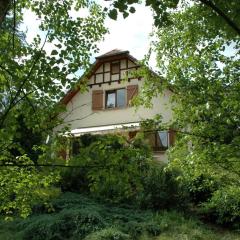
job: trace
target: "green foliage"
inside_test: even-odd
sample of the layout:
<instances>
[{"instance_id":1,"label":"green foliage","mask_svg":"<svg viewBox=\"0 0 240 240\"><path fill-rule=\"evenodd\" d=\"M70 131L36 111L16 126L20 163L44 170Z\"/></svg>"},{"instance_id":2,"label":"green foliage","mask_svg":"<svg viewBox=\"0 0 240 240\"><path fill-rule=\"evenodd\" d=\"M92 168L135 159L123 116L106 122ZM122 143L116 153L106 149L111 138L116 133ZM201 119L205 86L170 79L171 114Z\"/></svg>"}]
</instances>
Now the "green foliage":
<instances>
[{"instance_id":1,"label":"green foliage","mask_svg":"<svg viewBox=\"0 0 240 240\"><path fill-rule=\"evenodd\" d=\"M32 240L75 239L93 240L98 239L110 240L115 239L119 240L124 239L135 240L152 239L172 239L176 240L181 239L190 239L203 240L207 239L218 240L235 240L239 239L239 235L218 229L212 230L195 218L188 218L181 214L173 211L169 212L165 211L163 212L155 213L148 211L140 211L129 206L124 207L111 205L101 204L89 198L79 194L65 193L51 202L55 210L55 213L33 215L26 219L17 220L10 222L0 221L0 238L8 240L17 239L15 240L30 239Z\"/></svg>"},{"instance_id":2,"label":"green foliage","mask_svg":"<svg viewBox=\"0 0 240 240\"><path fill-rule=\"evenodd\" d=\"M158 56L158 65L162 75L165 75L168 85L172 84L172 99L175 103L174 112L175 119L174 124L175 127L181 129L186 128L180 136L182 143L176 146L182 147L191 143L192 147L187 150L183 161L187 164L194 162L195 168L204 169L206 165L211 167L211 171L216 173L229 172L233 178L239 176L239 151L237 150L239 145L239 113L240 109L239 98L239 70L237 66L239 65L239 58L234 57L239 53L239 36L224 26L216 28L214 21L204 10L204 6L195 4L181 12L172 14L172 17L176 23L170 27L159 30L157 34L159 38L159 42L155 45ZM180 48L183 44L186 48ZM229 53L225 52L227 47ZM189 126L189 131L185 130ZM228 46L232 46L233 50Z\"/></svg>"},{"instance_id":3,"label":"green foliage","mask_svg":"<svg viewBox=\"0 0 240 240\"><path fill-rule=\"evenodd\" d=\"M130 239L129 235L122 232L116 229L112 228L107 228L92 234L86 237L85 240L128 240Z\"/></svg>"},{"instance_id":4,"label":"green foliage","mask_svg":"<svg viewBox=\"0 0 240 240\"><path fill-rule=\"evenodd\" d=\"M180 172L174 169L168 169L165 165L161 165L158 163L154 163L151 167L148 172L143 181L143 191L141 191L139 198L139 202L140 206L144 208L159 209L166 209L177 208L181 209L184 207L186 207L189 202L189 196L185 184L177 180L181 176Z\"/></svg>"},{"instance_id":5,"label":"green foliage","mask_svg":"<svg viewBox=\"0 0 240 240\"><path fill-rule=\"evenodd\" d=\"M90 212L83 209L65 209L59 213L56 217L45 215L41 217L35 218L34 224L26 221L24 224L25 229L24 230L24 239L48 240L49 239L69 239L73 234L76 240L78 236L81 239L91 232L98 230L104 226L103 220L99 214L92 211ZM19 227L23 227L21 224Z\"/></svg>"},{"instance_id":6,"label":"green foliage","mask_svg":"<svg viewBox=\"0 0 240 240\"><path fill-rule=\"evenodd\" d=\"M78 186L80 191L85 190L87 185L92 194L96 197L101 197L109 200L115 202L129 201L135 199L137 194L142 190L142 179L149 167L149 163L151 160L151 151L141 140L135 139L134 141L128 142L125 137L116 135L107 135L100 137L89 146L80 149L79 155L68 162L82 167L81 168L68 170L63 174L63 188L70 190L77 190Z\"/></svg>"},{"instance_id":7,"label":"green foliage","mask_svg":"<svg viewBox=\"0 0 240 240\"><path fill-rule=\"evenodd\" d=\"M203 1L195 2L181 1L184 6L176 11L165 10L169 13L168 18L172 24L164 25L155 32L158 39L151 48L157 52L158 76L144 66L138 71L146 80L136 104L145 104L149 108L149 103L152 98L166 91L170 92L173 109L173 121L167 124L178 132L177 141L174 148L169 151L170 167L180 169L182 173L178 180L188 187L191 197L195 204L207 204L213 201L213 205L221 212L222 208L213 196L225 195L225 189L232 187L237 188L239 184L240 168L239 153L240 137L239 124L240 103L239 66L240 40L239 21L236 17L238 9L236 0L228 1ZM227 14L225 19L213 10L213 5ZM219 222L223 222L220 215L216 214ZM162 1L162 4L173 3L173 1ZM226 21L226 17L233 22ZM233 26L234 23L238 30Z\"/></svg>"},{"instance_id":8,"label":"green foliage","mask_svg":"<svg viewBox=\"0 0 240 240\"><path fill-rule=\"evenodd\" d=\"M165 0L160 1L150 0L146 0L145 3L146 7L151 7L153 11L154 15L155 25L157 26L161 26L166 25L170 23L169 14L170 16L169 11L176 9L179 2L179 0L171 0L173 1ZM109 17L115 20L117 19L117 15L118 11L123 14L124 18L128 16L129 14L134 13L136 12L135 7L133 4L137 3L141 3L141 1L137 0L116 0L114 1L113 2L112 7L109 11Z\"/></svg>"},{"instance_id":9,"label":"green foliage","mask_svg":"<svg viewBox=\"0 0 240 240\"><path fill-rule=\"evenodd\" d=\"M43 171L39 168L21 166L28 164L36 165L53 162L50 152L53 148L45 145L46 139L53 135L53 128L62 122L57 118L64 107L56 104L70 88L84 86L79 81L79 70L89 69L91 53L96 53L98 49L96 44L107 31L104 25L105 14L99 5L91 1L86 0L54 1L32 1L20 0L13 3L9 1L6 17L0 16L1 25L0 32L0 146L1 153L0 165L10 165L14 167L0 168L1 174L2 190L0 194L1 204L1 212L9 215L16 214L26 217L31 211L32 202L39 198L37 189L48 187L57 181L59 175L52 171ZM26 32L20 32L20 24L23 19L23 14L27 14L31 10L38 20L39 26L38 32L31 42L26 42ZM85 17L79 16L73 18L73 13L81 10L88 12ZM47 50L50 45L51 51Z\"/></svg>"},{"instance_id":10,"label":"green foliage","mask_svg":"<svg viewBox=\"0 0 240 240\"><path fill-rule=\"evenodd\" d=\"M238 186L227 186L227 187L220 189L219 189L213 193L212 197L206 202L202 204L203 209L202 210L205 214L211 217L215 217L216 218L218 223L225 224L236 227L236 228L240 228L240 190Z\"/></svg>"},{"instance_id":11,"label":"green foliage","mask_svg":"<svg viewBox=\"0 0 240 240\"><path fill-rule=\"evenodd\" d=\"M32 207L40 202L45 203L46 207L53 194L51 187L53 183L56 183L59 179L59 174L54 171L46 173L47 172L37 170L35 167L7 167L1 168L0 181L1 188L0 197L0 212L5 215L5 219L10 219L15 216L19 215L25 219L32 211ZM30 159L24 156L18 159L19 160L26 164L32 163ZM51 188L50 192L46 191Z\"/></svg>"},{"instance_id":12,"label":"green foliage","mask_svg":"<svg viewBox=\"0 0 240 240\"><path fill-rule=\"evenodd\" d=\"M84 136L78 140L80 146L85 146L79 148L79 154L71 159L69 164L78 166L77 168L62 170L61 188L65 191L85 192L90 193L94 196L113 202L126 202L135 204L143 208L157 209L176 208L186 206L188 202L188 195L183 183L177 180L180 176L180 172L174 169L167 169L166 166L152 160L151 152L148 146L144 143L140 133L137 137L129 142L122 136L112 135L108 135L96 137ZM89 143L90 139L93 142L87 147L84 143Z\"/></svg>"},{"instance_id":13,"label":"green foliage","mask_svg":"<svg viewBox=\"0 0 240 240\"><path fill-rule=\"evenodd\" d=\"M194 4L199 6L203 9L204 15L207 11L207 21L215 27L215 29L219 29L219 28L232 31L235 35L236 34L240 35L240 27L239 29L240 22L237 14L239 10L238 1L236 0L230 0L227 2L219 0L213 1L215 2L209 1L201 0L195 3L187 0L180 1L178 0L162 0L158 1L152 0L146 0L144 3L146 7L150 7L153 12L154 23L156 27L168 27L172 25L177 24L177 19L172 18L172 13L186 9L193 6ZM134 13L135 9L136 3L140 4L143 2L139 0L114 0L110 7L109 14L110 18L116 20L117 11L123 14L123 17L127 17L130 13ZM111 13L116 10L116 14L113 16Z\"/></svg>"},{"instance_id":14,"label":"green foliage","mask_svg":"<svg viewBox=\"0 0 240 240\"><path fill-rule=\"evenodd\" d=\"M86 168L81 166L80 161L78 159L74 158L73 157L70 161L70 164L80 166L82 167L79 167L74 168L70 169L62 169L61 172L61 178L60 182L61 190L64 192L68 191L77 192L89 192L89 182L87 176L88 172L87 172Z\"/></svg>"},{"instance_id":15,"label":"green foliage","mask_svg":"<svg viewBox=\"0 0 240 240\"><path fill-rule=\"evenodd\" d=\"M196 176L195 176L190 179L188 180L190 181L185 181L186 187L189 191L189 194L192 202L193 202L196 204L207 201L212 195L214 191L216 191L220 185L216 179L205 174L201 174Z\"/></svg>"}]
</instances>

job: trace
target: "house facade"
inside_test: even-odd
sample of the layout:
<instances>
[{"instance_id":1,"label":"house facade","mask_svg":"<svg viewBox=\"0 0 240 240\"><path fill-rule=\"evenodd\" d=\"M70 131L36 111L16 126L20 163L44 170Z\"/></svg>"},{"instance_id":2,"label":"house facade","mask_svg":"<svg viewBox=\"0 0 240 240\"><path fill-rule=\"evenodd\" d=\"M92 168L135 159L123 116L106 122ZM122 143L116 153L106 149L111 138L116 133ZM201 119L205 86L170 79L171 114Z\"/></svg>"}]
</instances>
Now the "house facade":
<instances>
[{"instance_id":1,"label":"house facade","mask_svg":"<svg viewBox=\"0 0 240 240\"><path fill-rule=\"evenodd\" d=\"M118 132L128 132L130 139L139 129L142 120L154 118L156 114L161 114L163 118L163 122L169 122L172 118L172 114L170 100L171 90L166 90L160 97L155 97L152 101L152 108L139 107L138 109L131 105L131 101L141 90L143 85L144 79L131 77L131 72L139 68L137 60L127 52L116 49L96 58L90 73L87 76L87 91L82 92L78 89L69 91L62 100L62 103L66 105L66 110L61 116L64 124L60 126L69 125L72 136L77 137L87 133L96 134L102 134ZM172 138L169 131L161 131L148 134L147 140L154 150L154 156L163 161L167 161L166 150L172 143Z\"/></svg>"}]
</instances>

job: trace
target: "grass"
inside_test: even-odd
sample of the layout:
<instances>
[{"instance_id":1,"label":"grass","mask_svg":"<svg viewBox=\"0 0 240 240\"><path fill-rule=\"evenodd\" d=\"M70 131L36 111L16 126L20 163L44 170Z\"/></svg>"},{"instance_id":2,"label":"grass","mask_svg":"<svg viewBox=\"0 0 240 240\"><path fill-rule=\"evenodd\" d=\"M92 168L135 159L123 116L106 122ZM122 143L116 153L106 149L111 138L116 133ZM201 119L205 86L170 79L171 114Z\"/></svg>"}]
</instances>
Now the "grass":
<instances>
[{"instance_id":1,"label":"grass","mask_svg":"<svg viewBox=\"0 0 240 240\"><path fill-rule=\"evenodd\" d=\"M34 214L30 217L26 219L18 219L11 222L6 222L0 219L0 239L7 240L63 240L63 239L104 240L181 240L240 240L240 233L224 230L220 228L212 227L203 223L194 217L186 217L181 213L174 211L164 211L157 213L149 211L141 211L128 206L117 206L100 203L83 195L71 193L65 193L53 201L52 205L55 211L49 214L41 208L36 208Z\"/></svg>"}]
</instances>

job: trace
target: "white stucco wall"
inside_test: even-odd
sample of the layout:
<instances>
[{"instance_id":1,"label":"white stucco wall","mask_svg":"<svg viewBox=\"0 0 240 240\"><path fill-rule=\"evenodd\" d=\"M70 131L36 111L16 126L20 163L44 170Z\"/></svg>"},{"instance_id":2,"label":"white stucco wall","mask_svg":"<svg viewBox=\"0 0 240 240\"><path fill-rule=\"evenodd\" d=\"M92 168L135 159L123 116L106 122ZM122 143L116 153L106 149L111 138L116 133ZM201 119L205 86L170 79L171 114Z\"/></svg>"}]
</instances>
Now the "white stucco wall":
<instances>
[{"instance_id":1,"label":"white stucco wall","mask_svg":"<svg viewBox=\"0 0 240 240\"><path fill-rule=\"evenodd\" d=\"M114 82L110 85L106 84L99 85L95 85L91 88L88 89L88 92L82 93L78 92L66 106L67 112L61 115L64 119L64 123L69 124L71 130L78 128L91 127L106 125L118 124L132 122L136 122L141 121L148 118L153 118L157 114L161 114L163 117L163 121L167 122L171 120L172 116L171 106L169 102L169 98L171 93L170 91L165 91L163 95L153 99L153 106L151 109L140 107L137 111L135 107L127 107L119 109L107 109L96 111L92 111L92 90L104 90L104 103L105 101L105 91L113 89L125 88L129 85L139 85L139 91L141 91L141 87L144 80L133 79L129 82Z\"/></svg>"}]
</instances>

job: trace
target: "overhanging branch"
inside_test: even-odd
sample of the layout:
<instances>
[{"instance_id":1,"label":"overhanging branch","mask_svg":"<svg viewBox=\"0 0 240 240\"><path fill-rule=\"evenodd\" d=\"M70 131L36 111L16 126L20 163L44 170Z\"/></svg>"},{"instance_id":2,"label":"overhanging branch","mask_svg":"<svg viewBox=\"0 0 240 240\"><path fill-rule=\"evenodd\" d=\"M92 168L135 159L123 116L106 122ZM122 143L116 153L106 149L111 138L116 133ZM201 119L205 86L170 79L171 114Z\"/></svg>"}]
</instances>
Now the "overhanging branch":
<instances>
[{"instance_id":1,"label":"overhanging branch","mask_svg":"<svg viewBox=\"0 0 240 240\"><path fill-rule=\"evenodd\" d=\"M216 13L225 20L226 23L234 30L238 33L239 36L240 34L240 27L234 22L219 8L210 0L199 0L201 3L209 7Z\"/></svg>"}]
</instances>

